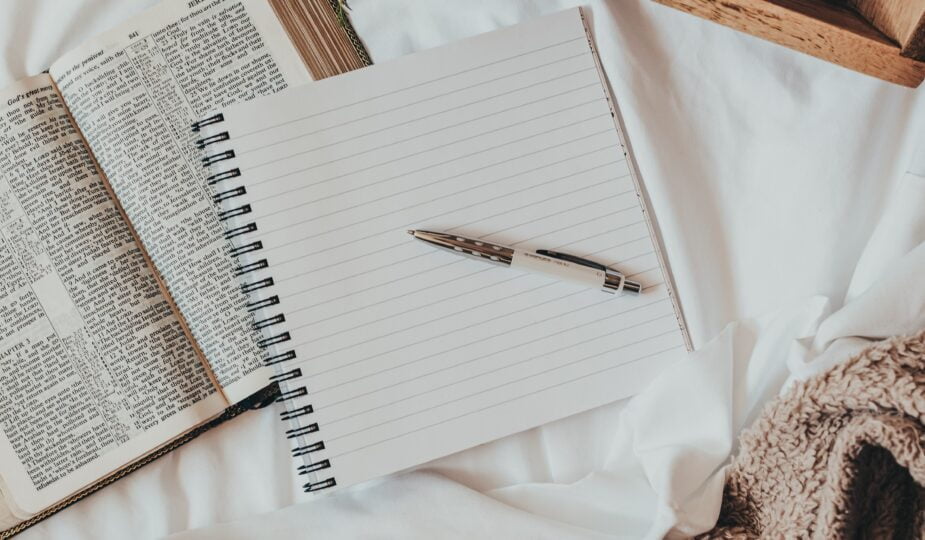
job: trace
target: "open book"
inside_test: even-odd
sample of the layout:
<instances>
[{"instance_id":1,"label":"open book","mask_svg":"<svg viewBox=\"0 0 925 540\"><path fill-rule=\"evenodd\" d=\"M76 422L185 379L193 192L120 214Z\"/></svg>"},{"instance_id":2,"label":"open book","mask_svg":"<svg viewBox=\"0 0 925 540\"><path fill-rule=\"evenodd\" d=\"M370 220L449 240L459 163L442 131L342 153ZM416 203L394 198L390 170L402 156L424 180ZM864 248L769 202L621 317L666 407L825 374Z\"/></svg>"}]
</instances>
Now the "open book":
<instances>
[{"instance_id":1,"label":"open book","mask_svg":"<svg viewBox=\"0 0 925 540\"><path fill-rule=\"evenodd\" d=\"M226 108L196 123L222 219L233 244L243 288L249 294L286 410L283 415L305 491L349 486L632 395L681 354L689 343L656 232L626 139L580 11L573 9ZM559 250L617 269L642 284L641 295L622 296L484 262L499 257L511 245L537 261L539 249ZM423 229L466 236L500 255L477 261L432 248L407 236L407 229Z\"/></svg>"},{"instance_id":2,"label":"open book","mask_svg":"<svg viewBox=\"0 0 925 540\"><path fill-rule=\"evenodd\" d=\"M329 4L306 2L302 14L295 3L278 1L194 0L165 2L58 59L45 74L22 80L0 92L0 492L0 528L8 535L154 456L162 454L270 384L244 295L240 291L233 265L188 126L207 111L311 81L305 65L320 65L310 36L293 34L292 27L309 28L324 21L309 12ZM332 70L352 68L347 54Z\"/></svg>"}]
</instances>

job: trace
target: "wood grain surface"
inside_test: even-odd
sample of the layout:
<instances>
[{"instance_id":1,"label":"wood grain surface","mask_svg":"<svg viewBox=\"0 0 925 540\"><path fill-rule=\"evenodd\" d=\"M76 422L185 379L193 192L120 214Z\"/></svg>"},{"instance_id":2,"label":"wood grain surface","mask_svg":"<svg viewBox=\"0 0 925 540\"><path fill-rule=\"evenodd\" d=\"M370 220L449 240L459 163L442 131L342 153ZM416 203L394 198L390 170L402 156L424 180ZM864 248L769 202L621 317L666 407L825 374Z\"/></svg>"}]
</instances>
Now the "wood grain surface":
<instances>
[{"instance_id":1,"label":"wood grain surface","mask_svg":"<svg viewBox=\"0 0 925 540\"><path fill-rule=\"evenodd\" d=\"M853 7L867 20L886 35L898 42L901 47L901 54L925 62L925 0L848 0L849 4Z\"/></svg>"},{"instance_id":2,"label":"wood grain surface","mask_svg":"<svg viewBox=\"0 0 925 540\"><path fill-rule=\"evenodd\" d=\"M851 7L816 0L654 0L660 3L788 47L872 76L910 87L917 87L925 78L925 63L903 55L900 44L883 33ZM914 3L921 0L907 0Z\"/></svg>"}]
</instances>

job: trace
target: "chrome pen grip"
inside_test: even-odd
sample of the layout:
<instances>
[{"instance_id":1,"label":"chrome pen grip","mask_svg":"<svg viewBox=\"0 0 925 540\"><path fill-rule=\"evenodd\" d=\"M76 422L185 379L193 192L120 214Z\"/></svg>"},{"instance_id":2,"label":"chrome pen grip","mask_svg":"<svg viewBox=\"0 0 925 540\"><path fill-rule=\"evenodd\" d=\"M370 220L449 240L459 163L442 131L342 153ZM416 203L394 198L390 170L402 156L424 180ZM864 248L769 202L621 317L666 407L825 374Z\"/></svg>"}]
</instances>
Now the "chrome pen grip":
<instances>
[{"instance_id":1,"label":"chrome pen grip","mask_svg":"<svg viewBox=\"0 0 925 540\"><path fill-rule=\"evenodd\" d=\"M477 259L487 262L507 266L511 265L514 250L508 247L477 239L473 239L451 234L428 231L414 230L409 230L408 233L416 238L438 248L453 252L458 255Z\"/></svg>"}]
</instances>

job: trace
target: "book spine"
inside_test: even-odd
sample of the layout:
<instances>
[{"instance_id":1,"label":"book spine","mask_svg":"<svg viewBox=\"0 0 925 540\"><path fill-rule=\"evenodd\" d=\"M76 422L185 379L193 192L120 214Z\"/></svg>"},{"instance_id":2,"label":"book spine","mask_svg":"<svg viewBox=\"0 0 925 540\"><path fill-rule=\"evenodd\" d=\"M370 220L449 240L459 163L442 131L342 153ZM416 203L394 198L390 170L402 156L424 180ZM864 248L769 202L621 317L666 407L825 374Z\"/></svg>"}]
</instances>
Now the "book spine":
<instances>
[{"instance_id":1,"label":"book spine","mask_svg":"<svg viewBox=\"0 0 925 540\"><path fill-rule=\"evenodd\" d=\"M249 219L253 208L240 198L246 196L247 190L239 168L234 166L235 155L228 131L222 131L219 125L225 120L223 114L217 113L193 124L192 131L203 135L195 143L204 152L202 164L209 172L207 182L212 189L214 202L219 206L218 217L225 227L225 238L229 240L229 253L238 263L235 271L241 282L241 290L248 297L247 310L252 313L254 331L259 334L258 344L264 352L264 363L274 370L270 380L280 386L280 394L276 401L284 405L280 418L288 423L287 438L292 441L292 455L302 463L297 468L298 474L306 476L307 480L303 485L304 491L311 492L334 487L336 482L329 459L314 460L312 455L325 449L318 423L312 420L313 406L306 402L308 392L307 387L290 382L301 379L301 370L293 364L296 359L296 351L290 347L291 334L280 327L287 320L280 308L280 298L273 293L274 282L268 260L260 255L262 248L257 223ZM221 150L210 151L215 144L220 144Z\"/></svg>"}]
</instances>

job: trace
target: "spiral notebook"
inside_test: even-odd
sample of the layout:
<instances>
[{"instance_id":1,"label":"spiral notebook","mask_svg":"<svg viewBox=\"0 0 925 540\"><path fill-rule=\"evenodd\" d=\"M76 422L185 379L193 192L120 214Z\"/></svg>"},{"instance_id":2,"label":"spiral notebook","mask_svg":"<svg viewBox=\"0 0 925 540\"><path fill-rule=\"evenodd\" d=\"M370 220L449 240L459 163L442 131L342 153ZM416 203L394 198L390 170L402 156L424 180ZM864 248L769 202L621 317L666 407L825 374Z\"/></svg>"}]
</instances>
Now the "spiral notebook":
<instances>
[{"instance_id":1,"label":"spiral notebook","mask_svg":"<svg viewBox=\"0 0 925 540\"><path fill-rule=\"evenodd\" d=\"M211 180L266 356L283 391L285 429L306 491L349 485L393 472L629 396L677 358L688 342L670 279L621 128L580 10L574 9L229 108L197 123ZM529 249L560 249L615 266L645 286L639 297L616 296L439 252L409 238L408 228L450 231Z\"/></svg>"}]
</instances>

